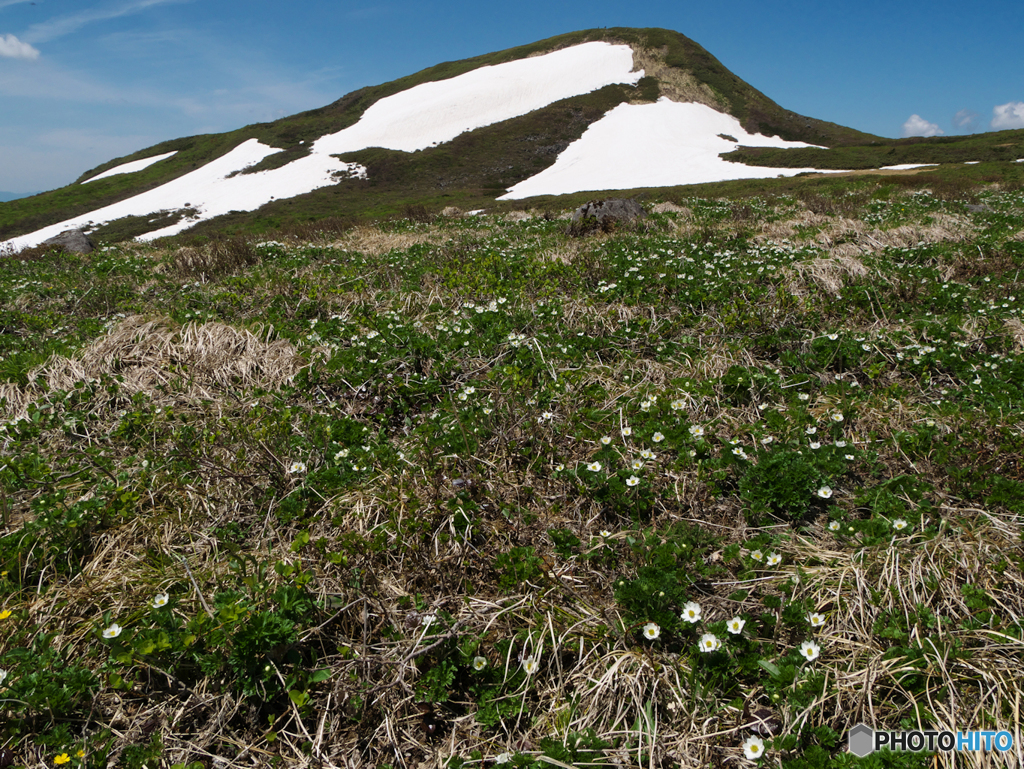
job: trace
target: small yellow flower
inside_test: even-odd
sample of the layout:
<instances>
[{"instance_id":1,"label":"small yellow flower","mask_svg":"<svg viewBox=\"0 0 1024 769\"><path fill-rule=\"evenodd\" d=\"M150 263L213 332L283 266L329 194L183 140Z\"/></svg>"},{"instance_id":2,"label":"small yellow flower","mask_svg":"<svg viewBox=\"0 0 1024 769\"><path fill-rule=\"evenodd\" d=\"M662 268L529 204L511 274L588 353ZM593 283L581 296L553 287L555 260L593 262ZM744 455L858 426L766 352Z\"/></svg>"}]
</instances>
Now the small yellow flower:
<instances>
[{"instance_id":1,"label":"small yellow flower","mask_svg":"<svg viewBox=\"0 0 1024 769\"><path fill-rule=\"evenodd\" d=\"M76 754L76 757L80 759L85 757L85 753L84 749L79 749Z\"/></svg>"},{"instance_id":2,"label":"small yellow flower","mask_svg":"<svg viewBox=\"0 0 1024 769\"><path fill-rule=\"evenodd\" d=\"M54 759L54 763L57 765L62 765L70 762L71 760L70 756L66 753L58 754Z\"/></svg>"},{"instance_id":3,"label":"small yellow flower","mask_svg":"<svg viewBox=\"0 0 1024 769\"><path fill-rule=\"evenodd\" d=\"M12 613L10 609L5 609L0 612L0 620L4 620L10 617Z\"/></svg>"}]
</instances>

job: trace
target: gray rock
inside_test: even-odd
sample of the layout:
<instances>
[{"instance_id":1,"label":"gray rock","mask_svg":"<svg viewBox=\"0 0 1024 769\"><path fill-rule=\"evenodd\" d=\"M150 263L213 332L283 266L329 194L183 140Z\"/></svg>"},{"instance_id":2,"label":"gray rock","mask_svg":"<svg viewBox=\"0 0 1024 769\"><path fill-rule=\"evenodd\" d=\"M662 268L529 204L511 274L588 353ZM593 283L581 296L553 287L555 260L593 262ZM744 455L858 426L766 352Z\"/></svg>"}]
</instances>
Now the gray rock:
<instances>
[{"instance_id":1,"label":"gray rock","mask_svg":"<svg viewBox=\"0 0 1024 769\"><path fill-rule=\"evenodd\" d=\"M646 215L641 205L633 199L612 199L591 201L583 205L573 213L572 222L580 222L587 219L594 219L600 224L613 221L618 222L629 222Z\"/></svg>"},{"instance_id":2,"label":"gray rock","mask_svg":"<svg viewBox=\"0 0 1024 769\"><path fill-rule=\"evenodd\" d=\"M91 253L94 249L94 245L83 230L79 229L75 229L65 231L54 237L44 241L42 245L61 245L66 251L76 253Z\"/></svg>"}]
</instances>

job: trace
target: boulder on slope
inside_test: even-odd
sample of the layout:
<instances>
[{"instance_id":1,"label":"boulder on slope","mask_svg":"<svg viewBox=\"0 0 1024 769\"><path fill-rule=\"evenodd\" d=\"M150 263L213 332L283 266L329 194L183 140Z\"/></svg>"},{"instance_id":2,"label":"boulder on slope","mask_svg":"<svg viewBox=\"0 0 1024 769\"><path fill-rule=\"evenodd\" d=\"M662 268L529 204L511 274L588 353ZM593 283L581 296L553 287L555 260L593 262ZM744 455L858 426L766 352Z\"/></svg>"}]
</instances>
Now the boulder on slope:
<instances>
[{"instance_id":1,"label":"boulder on slope","mask_svg":"<svg viewBox=\"0 0 1024 769\"><path fill-rule=\"evenodd\" d=\"M43 242L42 245L61 245L66 251L76 253L91 253L94 249L94 245L83 230L79 229L72 229L61 233Z\"/></svg>"}]
</instances>

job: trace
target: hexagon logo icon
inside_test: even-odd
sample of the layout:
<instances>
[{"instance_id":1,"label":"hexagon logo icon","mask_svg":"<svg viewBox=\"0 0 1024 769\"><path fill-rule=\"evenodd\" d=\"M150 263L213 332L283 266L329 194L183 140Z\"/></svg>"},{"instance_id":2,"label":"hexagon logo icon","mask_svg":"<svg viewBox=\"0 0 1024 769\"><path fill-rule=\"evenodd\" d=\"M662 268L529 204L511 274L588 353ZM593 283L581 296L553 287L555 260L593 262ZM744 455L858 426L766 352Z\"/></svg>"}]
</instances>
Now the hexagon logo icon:
<instances>
[{"instance_id":1,"label":"hexagon logo icon","mask_svg":"<svg viewBox=\"0 0 1024 769\"><path fill-rule=\"evenodd\" d=\"M864 757L873 752L874 748L873 729L863 723L859 723L848 731L848 747L850 752L856 756L860 757Z\"/></svg>"}]
</instances>

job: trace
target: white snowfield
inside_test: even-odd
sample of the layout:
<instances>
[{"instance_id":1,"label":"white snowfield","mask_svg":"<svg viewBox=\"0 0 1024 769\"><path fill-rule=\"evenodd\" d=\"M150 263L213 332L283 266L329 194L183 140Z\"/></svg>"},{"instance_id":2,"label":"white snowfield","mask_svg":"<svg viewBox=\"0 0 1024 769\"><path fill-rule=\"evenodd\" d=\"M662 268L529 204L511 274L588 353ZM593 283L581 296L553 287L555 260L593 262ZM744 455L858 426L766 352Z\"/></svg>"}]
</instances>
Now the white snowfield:
<instances>
[{"instance_id":1,"label":"white snowfield","mask_svg":"<svg viewBox=\"0 0 1024 769\"><path fill-rule=\"evenodd\" d=\"M879 170L908 170L925 167L932 167L939 164L914 164L900 164L881 167Z\"/></svg>"},{"instance_id":2,"label":"white snowfield","mask_svg":"<svg viewBox=\"0 0 1024 769\"><path fill-rule=\"evenodd\" d=\"M175 155L177 150L166 153L122 164L81 182L83 184L116 175L121 174L132 173L140 171L160 161Z\"/></svg>"},{"instance_id":3,"label":"white snowfield","mask_svg":"<svg viewBox=\"0 0 1024 769\"><path fill-rule=\"evenodd\" d=\"M462 133L526 114L557 101L618 83L635 84L645 73L633 70L633 53L629 46L592 42L525 59L483 67L446 80L425 83L385 98L369 107L356 124L312 142L311 154L275 169L243 174L237 173L280 151L251 138L223 156L186 175L134 197L0 244L0 250L30 247L71 228L91 230L125 216L155 216L188 208L190 214L172 225L141 235L143 241L176 234L201 221L233 211L253 211L273 200L294 197L333 184L346 177L365 178L366 168L343 162L333 155L379 146L412 153L449 141ZM552 167L513 187L503 198L510 199L593 190L665 186L734 179L792 175L813 169L756 168L723 160L717 156L742 144L750 146L799 147L811 145L746 133L735 119L703 105L678 103L663 99L652 105L619 105L591 127L559 156ZM126 163L94 178L137 171L170 155ZM737 143L719 137L719 133L736 137Z\"/></svg>"},{"instance_id":4,"label":"white snowfield","mask_svg":"<svg viewBox=\"0 0 1024 769\"><path fill-rule=\"evenodd\" d=\"M621 83L635 84L644 74L643 70L632 72L633 52L629 46L592 42L529 58L480 68L447 80L425 83L381 100L369 107L354 126L316 140L314 152L338 154L370 147L380 147L411 152L452 140L461 133L526 114L568 97L588 93L610 84Z\"/></svg>"},{"instance_id":5,"label":"white snowfield","mask_svg":"<svg viewBox=\"0 0 1024 769\"><path fill-rule=\"evenodd\" d=\"M736 118L701 104L676 102L663 98L653 104L620 104L588 128L581 137L562 152L552 166L511 188L501 199L519 199L540 195L564 194L586 190L624 189L692 184L737 179L788 176L815 170L810 168L771 168L750 166L721 159L718 154L732 151L741 145L785 148L814 146L746 132ZM731 135L737 142L722 138L719 134Z\"/></svg>"}]
</instances>

